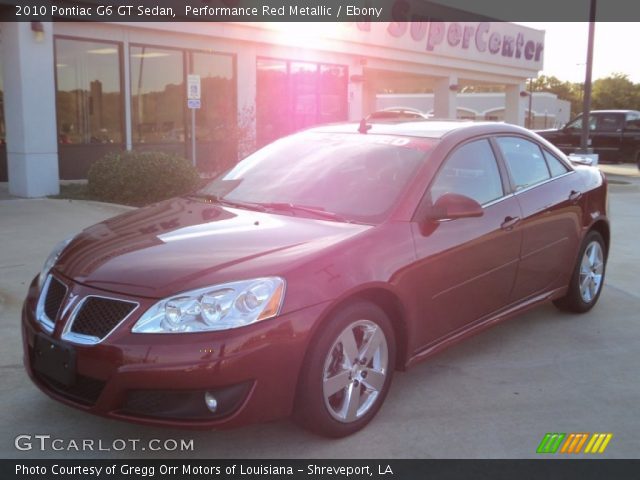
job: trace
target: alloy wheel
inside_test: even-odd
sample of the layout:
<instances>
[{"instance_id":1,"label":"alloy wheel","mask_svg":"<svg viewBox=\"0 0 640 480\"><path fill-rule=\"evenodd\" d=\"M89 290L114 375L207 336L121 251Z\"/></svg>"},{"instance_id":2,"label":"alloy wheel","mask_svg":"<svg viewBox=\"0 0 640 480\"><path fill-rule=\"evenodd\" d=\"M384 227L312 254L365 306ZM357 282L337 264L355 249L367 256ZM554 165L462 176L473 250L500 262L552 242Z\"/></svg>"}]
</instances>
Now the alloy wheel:
<instances>
[{"instance_id":1,"label":"alloy wheel","mask_svg":"<svg viewBox=\"0 0 640 480\"><path fill-rule=\"evenodd\" d=\"M333 418L341 422L348 423L358 420L368 412L375 403L383 389L388 371L388 351L387 340L381 327L372 321L366 320L359 320L350 324L339 334L329 351L324 363L323 376L323 392L325 405Z\"/></svg>"},{"instance_id":2,"label":"alloy wheel","mask_svg":"<svg viewBox=\"0 0 640 480\"><path fill-rule=\"evenodd\" d=\"M591 303L600 290L603 278L604 266L604 255L600 243L596 241L592 241L586 248L581 262L579 278L579 285L581 298L586 303Z\"/></svg>"}]
</instances>

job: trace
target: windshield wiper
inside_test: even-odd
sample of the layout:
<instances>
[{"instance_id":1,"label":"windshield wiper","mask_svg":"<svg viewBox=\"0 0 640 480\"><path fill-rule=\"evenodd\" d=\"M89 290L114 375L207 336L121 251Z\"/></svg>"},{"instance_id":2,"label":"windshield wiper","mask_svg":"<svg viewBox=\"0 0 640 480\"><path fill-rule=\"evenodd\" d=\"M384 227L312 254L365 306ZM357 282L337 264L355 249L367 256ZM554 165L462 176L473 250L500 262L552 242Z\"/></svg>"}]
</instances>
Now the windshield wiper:
<instances>
[{"instance_id":1,"label":"windshield wiper","mask_svg":"<svg viewBox=\"0 0 640 480\"><path fill-rule=\"evenodd\" d=\"M288 202L245 202L233 201L222 198L214 194L195 193L187 196L195 198L201 198L209 202L217 203L222 205L265 212L289 212L294 214L300 212L310 214L320 218L347 223L357 223L337 213L327 211L321 207L300 205Z\"/></svg>"},{"instance_id":2,"label":"windshield wiper","mask_svg":"<svg viewBox=\"0 0 640 480\"><path fill-rule=\"evenodd\" d=\"M334 212L327 211L321 207L308 206L285 202L271 202L267 203L260 203L259 205L263 207L268 211L288 211L294 213L298 212L307 213L322 218L345 223L354 223L353 221L348 219L341 215Z\"/></svg>"},{"instance_id":3,"label":"windshield wiper","mask_svg":"<svg viewBox=\"0 0 640 480\"><path fill-rule=\"evenodd\" d=\"M265 212L267 209L260 204L256 203L248 202L241 202L228 200L220 197L214 194L195 193L193 194L187 195L188 197L204 199L208 202L217 203L222 205L227 206L245 209L255 210Z\"/></svg>"}]
</instances>

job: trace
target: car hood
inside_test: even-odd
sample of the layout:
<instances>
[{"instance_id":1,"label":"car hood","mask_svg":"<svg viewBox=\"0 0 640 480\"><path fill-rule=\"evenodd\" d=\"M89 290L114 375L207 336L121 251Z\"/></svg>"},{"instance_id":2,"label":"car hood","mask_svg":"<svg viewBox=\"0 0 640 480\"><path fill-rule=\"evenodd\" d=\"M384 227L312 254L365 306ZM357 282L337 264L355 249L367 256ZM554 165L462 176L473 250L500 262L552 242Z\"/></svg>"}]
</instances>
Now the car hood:
<instances>
[{"instance_id":1,"label":"car hood","mask_svg":"<svg viewBox=\"0 0 640 480\"><path fill-rule=\"evenodd\" d=\"M55 267L57 272L79 283L104 290L152 298L160 298L178 292L211 284L269 275L284 275L288 267L293 267L321 250L367 230L371 226L272 214L222 206L188 198L178 198L133 211L99 223L82 231L62 253Z\"/></svg>"}]
</instances>

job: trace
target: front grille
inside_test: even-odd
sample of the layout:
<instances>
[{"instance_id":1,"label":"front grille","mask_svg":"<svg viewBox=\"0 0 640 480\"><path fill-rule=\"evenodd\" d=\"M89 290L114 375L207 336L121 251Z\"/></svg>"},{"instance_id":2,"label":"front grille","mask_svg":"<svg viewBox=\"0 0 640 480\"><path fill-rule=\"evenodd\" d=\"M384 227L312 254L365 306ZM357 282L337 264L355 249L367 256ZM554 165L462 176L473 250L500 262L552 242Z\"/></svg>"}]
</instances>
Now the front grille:
<instances>
[{"instance_id":1,"label":"front grille","mask_svg":"<svg viewBox=\"0 0 640 480\"><path fill-rule=\"evenodd\" d=\"M44 312L51 322L55 322L61 305L66 293L66 286L56 279L55 277L51 276L44 304Z\"/></svg>"},{"instance_id":2,"label":"front grille","mask_svg":"<svg viewBox=\"0 0 640 480\"><path fill-rule=\"evenodd\" d=\"M71 400L84 405L91 405L95 404L105 386L105 382L89 377L77 375L74 385L70 386L65 385L40 373L36 372L35 375L38 380L50 389L63 396Z\"/></svg>"},{"instance_id":3,"label":"front grille","mask_svg":"<svg viewBox=\"0 0 640 480\"><path fill-rule=\"evenodd\" d=\"M135 303L114 299L89 296L83 303L73 322L70 332L95 337L102 339L136 308L137 304Z\"/></svg>"}]
</instances>

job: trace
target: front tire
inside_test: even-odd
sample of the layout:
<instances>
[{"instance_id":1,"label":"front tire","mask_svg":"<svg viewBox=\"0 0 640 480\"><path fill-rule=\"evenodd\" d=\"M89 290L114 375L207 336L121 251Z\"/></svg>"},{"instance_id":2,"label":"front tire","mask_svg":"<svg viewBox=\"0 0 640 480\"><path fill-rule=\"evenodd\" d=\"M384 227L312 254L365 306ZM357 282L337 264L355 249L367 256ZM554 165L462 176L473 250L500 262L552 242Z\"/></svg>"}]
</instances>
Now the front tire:
<instances>
[{"instance_id":1,"label":"front tire","mask_svg":"<svg viewBox=\"0 0 640 480\"><path fill-rule=\"evenodd\" d=\"M584 239L566 296L553 302L560 310L582 313L589 311L598 301L604 282L607 254L605 243L600 233L596 231L590 231Z\"/></svg>"},{"instance_id":2,"label":"front tire","mask_svg":"<svg viewBox=\"0 0 640 480\"><path fill-rule=\"evenodd\" d=\"M385 313L375 305L363 302L350 304L333 315L323 326L306 359L299 382L294 417L299 425L318 434L335 438L347 436L363 428L375 416L382 404L389 389L395 365L395 338L393 328Z\"/></svg>"}]
</instances>

